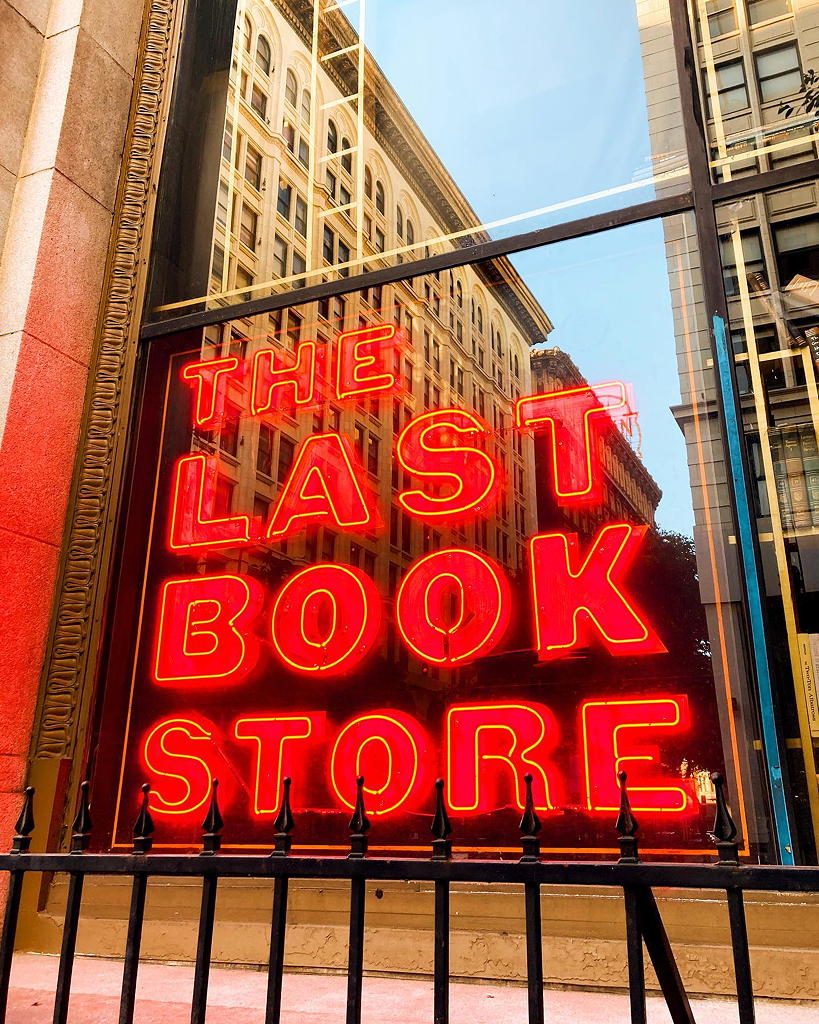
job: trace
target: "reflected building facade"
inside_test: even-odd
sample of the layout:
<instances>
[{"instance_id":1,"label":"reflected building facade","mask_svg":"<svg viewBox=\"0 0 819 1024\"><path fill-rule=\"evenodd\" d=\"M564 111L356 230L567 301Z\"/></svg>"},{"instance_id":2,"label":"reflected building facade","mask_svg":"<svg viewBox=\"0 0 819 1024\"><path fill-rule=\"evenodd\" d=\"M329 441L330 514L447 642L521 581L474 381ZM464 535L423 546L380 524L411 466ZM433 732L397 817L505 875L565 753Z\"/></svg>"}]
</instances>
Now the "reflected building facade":
<instances>
[{"instance_id":1,"label":"reflected building facade","mask_svg":"<svg viewBox=\"0 0 819 1024\"><path fill-rule=\"evenodd\" d=\"M391 510L382 532L365 538L315 528L229 563L236 572L249 566L274 585L297 565L336 560L363 568L389 596L413 559L441 547L466 544L496 560L513 574L523 571L526 538L537 530L534 440L513 430L514 401L533 390L530 348L547 340L553 324L508 259L406 280L206 330L203 350L206 356L237 355L244 359L271 345L286 364L298 343L310 339L327 349L340 332L393 322L407 346L397 371L402 393L356 405L340 404L278 422L228 417L221 433L194 436L194 449L220 455L219 512L250 508L265 521L287 477L300 442L312 432L339 431L352 439L380 508ZM477 217L342 13L321 15L319 44L312 40L312 7L284 1L247 7L235 36L210 272L210 290L217 303L235 302L254 282L273 280L274 288L303 286L299 276L321 267L324 281L357 271L378 269L425 239L427 255L456 245L439 240L479 222ZM409 479L392 456L395 438L411 418L431 409L461 407L477 413L491 428L490 446L509 484L492 515L467 524L434 526L412 519L394 499ZM417 669L389 630L384 654L427 685L439 672ZM366 62L366 92L362 112L355 97L345 100L358 73L358 59ZM240 383L228 399L238 410L248 405ZM311 76L311 43L318 46L318 74ZM210 556L208 567L226 564L224 558Z\"/></svg>"},{"instance_id":2,"label":"reflected building facade","mask_svg":"<svg viewBox=\"0 0 819 1024\"><path fill-rule=\"evenodd\" d=\"M816 375L819 272L819 184L813 181L726 203L716 209L722 267L743 430L752 485L752 498L766 597L767 637L788 769L790 806L804 857L813 860L819 833L819 790L816 763L819 728L813 682L819 649L819 489L817 437L819 409ZM692 37L696 55L712 180L725 183L750 174L775 171L816 158L815 70L819 68L819 2L805 0L696 0ZM638 2L652 154L660 156L666 136L680 129L679 120L664 101L664 89L676 73L673 58L662 50L669 42L654 0ZM697 241L674 230L670 223L665 226L681 373L686 361L711 360L707 311L699 300L696 322L684 313L674 268L681 254L698 270ZM723 585L734 588L736 538L713 521L699 523L698 552L705 543L721 543L726 571ZM705 402L717 412L716 395L684 396L676 415L688 443L692 473L697 462L696 447L708 440L695 438L690 414L695 402ZM715 582L703 577L703 601L709 607ZM726 481L725 465L712 465L718 479ZM739 619L731 628L744 633ZM753 721L752 707L743 712Z\"/></svg>"},{"instance_id":3,"label":"reflected building facade","mask_svg":"<svg viewBox=\"0 0 819 1024\"><path fill-rule=\"evenodd\" d=\"M601 503L582 509L559 506L549 485L551 456L549 436L541 433L535 437L535 473L539 529L547 529L559 525L561 529L572 530L588 540L605 522L622 521L656 527L655 514L663 493L633 446L639 443L639 420L629 417L616 429L608 431L598 438L600 464L604 477ZM533 388L540 394L587 386L589 382L567 353L556 347L537 346L531 354Z\"/></svg>"}]
</instances>

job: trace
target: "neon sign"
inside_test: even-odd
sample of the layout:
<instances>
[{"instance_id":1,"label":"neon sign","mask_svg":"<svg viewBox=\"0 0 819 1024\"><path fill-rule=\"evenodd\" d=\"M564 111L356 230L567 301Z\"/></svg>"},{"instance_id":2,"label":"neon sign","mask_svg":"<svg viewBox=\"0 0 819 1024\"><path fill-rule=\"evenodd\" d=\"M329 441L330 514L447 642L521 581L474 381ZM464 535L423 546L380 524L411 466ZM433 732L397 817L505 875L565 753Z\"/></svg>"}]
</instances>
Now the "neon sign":
<instances>
[{"instance_id":1,"label":"neon sign","mask_svg":"<svg viewBox=\"0 0 819 1024\"><path fill-rule=\"evenodd\" d=\"M563 523L518 532L522 556L516 563L501 551L508 505L522 498L514 471L529 436L546 437L550 474L539 482L563 509L600 509L604 500L605 468L600 449L619 422L636 415L630 387L620 381L520 397L512 406L505 435L472 410L455 406L414 409L404 370L410 349L403 333L386 324L341 333L332 345L305 340L288 353L262 346L248 356L171 361L171 396L186 401L194 431L224 431L238 416L246 432L229 459L215 442L168 450L157 471L155 503L160 521L149 565L120 794L133 776L153 782L153 811L178 838L202 810L213 778L221 780L220 801L243 826L240 845L263 844L278 805L282 777L290 774L307 846L334 846L334 829L354 805L356 775L364 775L368 814L377 817L388 846L405 849L415 816L427 809L433 779L443 774L450 815L459 820L467 851L493 848L500 819L511 820L523 807L523 775L531 772L537 811L568 847L582 834L593 849L608 845L599 832L618 804L617 771L628 769L633 805L649 831L697 814L693 785L679 767L696 734L697 701L674 666L665 620L656 618L639 570L653 533L645 522L613 516L583 533ZM276 429L303 416L315 424L296 441L271 500L259 508L241 447L259 422ZM407 412L393 420L391 488L378 478L350 426L327 428L323 413L330 405L358 421L375 412L363 403L388 398ZM240 480L230 503L218 491L225 472ZM113 825L115 844L122 833L118 805ZM490 526L499 535L490 555Z\"/></svg>"}]
</instances>

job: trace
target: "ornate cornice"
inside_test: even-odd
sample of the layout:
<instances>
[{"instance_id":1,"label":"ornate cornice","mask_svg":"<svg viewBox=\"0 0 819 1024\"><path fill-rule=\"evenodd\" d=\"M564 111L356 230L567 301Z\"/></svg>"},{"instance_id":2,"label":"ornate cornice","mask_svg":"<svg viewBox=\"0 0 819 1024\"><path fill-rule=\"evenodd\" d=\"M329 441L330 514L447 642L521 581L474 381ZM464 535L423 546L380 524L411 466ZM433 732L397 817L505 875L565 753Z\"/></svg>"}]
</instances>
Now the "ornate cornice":
<instances>
[{"instance_id":1,"label":"ornate cornice","mask_svg":"<svg viewBox=\"0 0 819 1024\"><path fill-rule=\"evenodd\" d=\"M157 148L178 0L151 0L145 9L128 131L126 137L94 351L92 359L54 615L32 752L35 758L62 758L72 754L97 602L103 600L102 569L110 551L110 525L118 458L121 454L122 421L129 413L122 395L129 393L135 360L137 331L132 329L140 292L140 265L156 167Z\"/></svg>"}]
</instances>

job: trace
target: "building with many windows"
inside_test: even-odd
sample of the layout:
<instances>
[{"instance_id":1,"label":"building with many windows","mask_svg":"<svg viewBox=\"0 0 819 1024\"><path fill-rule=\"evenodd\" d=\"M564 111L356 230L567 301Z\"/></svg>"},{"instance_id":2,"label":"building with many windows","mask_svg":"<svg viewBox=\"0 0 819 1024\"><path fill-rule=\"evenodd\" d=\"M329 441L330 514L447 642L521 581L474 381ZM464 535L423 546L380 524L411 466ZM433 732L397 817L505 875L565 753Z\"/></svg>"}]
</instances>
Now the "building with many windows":
<instances>
[{"instance_id":1,"label":"building with many windows","mask_svg":"<svg viewBox=\"0 0 819 1024\"><path fill-rule=\"evenodd\" d=\"M817 630L819 488L816 477L819 406L815 368L819 261L819 185L812 181L726 201L716 208L723 281L748 463L770 629L769 640L777 669L776 692L787 733L786 750L796 828L807 850L813 849L819 836L819 786L816 769L819 735L809 693ZM819 3L808 0L697 0L693 33L712 179L719 183L731 183L751 174L779 172L817 157L816 73L819 68ZM680 125L675 114L669 114L663 91L674 64L662 54L661 35L652 24L656 5L646 0L640 6L652 151L661 152L666 134ZM674 289L676 332L681 359L688 350L699 359L710 359L707 312L700 302L696 318L684 317L680 289ZM700 260L694 241L675 226L665 228L671 275L681 252L697 268ZM690 399L675 413L688 442L693 467L697 460ZM733 561L730 549L737 542L729 528L725 534L726 565ZM716 394L705 398L715 408Z\"/></svg>"}]
</instances>

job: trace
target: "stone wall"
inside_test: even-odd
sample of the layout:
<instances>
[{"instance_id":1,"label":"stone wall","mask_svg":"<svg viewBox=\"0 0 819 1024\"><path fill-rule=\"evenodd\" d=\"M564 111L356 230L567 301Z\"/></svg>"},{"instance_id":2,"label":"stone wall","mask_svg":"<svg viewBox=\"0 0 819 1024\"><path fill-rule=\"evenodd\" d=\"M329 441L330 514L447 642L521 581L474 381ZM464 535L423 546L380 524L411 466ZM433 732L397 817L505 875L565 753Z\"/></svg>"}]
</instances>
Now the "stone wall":
<instances>
[{"instance_id":1,"label":"stone wall","mask_svg":"<svg viewBox=\"0 0 819 1024\"><path fill-rule=\"evenodd\" d=\"M0 36L3 52L0 73L0 390L0 571L4 591L0 612L0 675L4 694L0 703L0 847L5 847L18 811L54 597L77 445L83 412L130 106L145 0L0 0Z\"/></svg>"}]
</instances>

